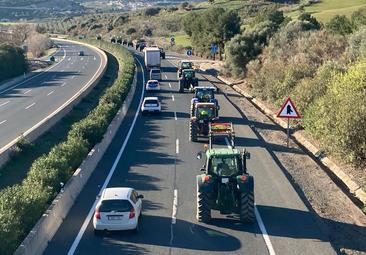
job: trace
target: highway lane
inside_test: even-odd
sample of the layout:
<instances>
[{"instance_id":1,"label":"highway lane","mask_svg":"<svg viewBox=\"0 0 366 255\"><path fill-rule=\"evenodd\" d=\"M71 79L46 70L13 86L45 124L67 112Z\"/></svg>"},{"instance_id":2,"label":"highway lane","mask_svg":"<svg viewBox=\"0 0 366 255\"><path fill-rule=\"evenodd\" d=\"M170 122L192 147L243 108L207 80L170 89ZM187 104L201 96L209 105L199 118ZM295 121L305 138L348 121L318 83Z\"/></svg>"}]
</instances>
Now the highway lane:
<instances>
[{"instance_id":1,"label":"highway lane","mask_svg":"<svg viewBox=\"0 0 366 255\"><path fill-rule=\"evenodd\" d=\"M255 178L255 190L257 209L264 223L261 227L257 224L240 224L235 217L226 217L213 212L214 221L210 224L200 224L195 220L196 206L196 188L195 177L203 163L195 158L195 154L202 149L204 142L192 143L188 141L189 103L192 95L188 93L182 94L177 93L178 87L174 65L167 61L163 61L163 74L162 91L156 94L163 100L163 113L159 116L138 116L125 150L119 160L108 186L132 186L145 195L142 232L137 235L129 233L108 233L102 237L93 235L92 223L87 216L103 183L111 168L133 122L133 117L139 101L142 84L141 73L138 78L139 89L136 93L132 108L117 135L118 139L113 142L72 209L44 254L67 254L72 244L76 245L75 254L269 254L269 250L273 248L275 254L335 254L326 237L322 234L315 217L306 207L282 171L280 165L271 155L249 126L248 122L230 103L223 95L218 95L221 108L221 120L234 122L238 147L247 146L252 155L248 165L251 173ZM201 85L210 85L202 76L198 75ZM265 241L263 237L264 227L270 237ZM78 232L85 221L86 225L85 232ZM78 233L82 234L80 239L75 239Z\"/></svg>"},{"instance_id":2,"label":"highway lane","mask_svg":"<svg viewBox=\"0 0 366 255\"><path fill-rule=\"evenodd\" d=\"M101 69L102 58L99 53L88 47L78 44L61 41L57 41L60 47L55 54L57 62L49 69L45 72L39 74L9 88L0 90L0 138L0 148L2 148L21 134L35 125L48 116L61 106L71 98L88 83L95 74L100 67ZM78 56L79 51L84 51L85 56Z\"/></svg>"}]
</instances>

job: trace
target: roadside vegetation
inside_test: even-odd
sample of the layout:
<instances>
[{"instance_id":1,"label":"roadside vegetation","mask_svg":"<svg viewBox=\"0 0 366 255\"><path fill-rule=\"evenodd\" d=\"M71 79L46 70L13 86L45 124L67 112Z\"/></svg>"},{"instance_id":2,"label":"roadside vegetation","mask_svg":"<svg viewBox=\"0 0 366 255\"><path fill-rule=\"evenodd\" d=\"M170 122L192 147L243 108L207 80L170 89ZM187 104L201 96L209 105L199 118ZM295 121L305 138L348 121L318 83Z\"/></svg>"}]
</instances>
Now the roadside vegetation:
<instances>
[{"instance_id":1,"label":"roadside vegetation","mask_svg":"<svg viewBox=\"0 0 366 255\"><path fill-rule=\"evenodd\" d=\"M14 77L21 75L26 72L28 68L25 56L23 50L20 48L5 44L0 44L0 82L11 78Z\"/></svg>"},{"instance_id":2,"label":"roadside vegetation","mask_svg":"<svg viewBox=\"0 0 366 255\"><path fill-rule=\"evenodd\" d=\"M134 62L132 56L127 50L120 47L103 42L89 40L88 43L99 45L104 49L114 55L118 59L118 64L114 63L113 68L118 68L118 76L113 83L103 94L100 98L97 106L88 113L86 117L72 124L65 140L53 146L48 153L42 155L33 162L30 167L25 178L21 183L5 188L0 191L0 254L12 254L35 224L60 190L60 183L66 183L94 145L100 142L109 124L121 106L129 90L133 80L134 72ZM30 151L35 146L24 141L19 144L19 153Z\"/></svg>"}]
</instances>

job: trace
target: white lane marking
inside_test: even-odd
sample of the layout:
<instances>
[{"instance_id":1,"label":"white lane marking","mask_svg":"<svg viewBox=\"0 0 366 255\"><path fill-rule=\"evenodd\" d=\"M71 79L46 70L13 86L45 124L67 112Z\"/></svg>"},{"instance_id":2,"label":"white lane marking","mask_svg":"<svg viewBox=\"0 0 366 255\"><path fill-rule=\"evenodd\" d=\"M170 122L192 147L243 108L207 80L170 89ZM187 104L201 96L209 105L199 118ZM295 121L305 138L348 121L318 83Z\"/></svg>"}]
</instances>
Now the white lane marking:
<instances>
[{"instance_id":1,"label":"white lane marking","mask_svg":"<svg viewBox=\"0 0 366 255\"><path fill-rule=\"evenodd\" d=\"M71 57L70 57L66 60L69 61L71 60Z\"/></svg>"},{"instance_id":2,"label":"white lane marking","mask_svg":"<svg viewBox=\"0 0 366 255\"><path fill-rule=\"evenodd\" d=\"M267 247L270 255L275 255L275 252L273 246L271 242L264 224L258 210L257 209L256 205L255 208L255 215L263 237Z\"/></svg>"},{"instance_id":3,"label":"white lane marking","mask_svg":"<svg viewBox=\"0 0 366 255\"><path fill-rule=\"evenodd\" d=\"M61 87L64 87L66 83L64 81L61 85Z\"/></svg>"},{"instance_id":4,"label":"white lane marking","mask_svg":"<svg viewBox=\"0 0 366 255\"><path fill-rule=\"evenodd\" d=\"M174 95L172 95L172 101L175 101Z\"/></svg>"},{"instance_id":5,"label":"white lane marking","mask_svg":"<svg viewBox=\"0 0 366 255\"><path fill-rule=\"evenodd\" d=\"M8 121L6 120L4 120L0 122L0 125L5 123L6 122Z\"/></svg>"},{"instance_id":6,"label":"white lane marking","mask_svg":"<svg viewBox=\"0 0 366 255\"><path fill-rule=\"evenodd\" d=\"M81 61L83 61L83 58L81 58Z\"/></svg>"},{"instance_id":7,"label":"white lane marking","mask_svg":"<svg viewBox=\"0 0 366 255\"><path fill-rule=\"evenodd\" d=\"M172 224L176 224L177 207L178 205L178 190L176 189L174 189L173 205L172 218Z\"/></svg>"},{"instance_id":8,"label":"white lane marking","mask_svg":"<svg viewBox=\"0 0 366 255\"><path fill-rule=\"evenodd\" d=\"M64 48L63 49L64 54L63 56L60 62L59 62L45 70L36 75L33 76L28 79L25 80L19 83L4 90L0 91L0 94L2 94L15 88L31 80L32 80L37 77L44 74L50 70L54 68L61 63L62 63L66 56L66 52Z\"/></svg>"},{"instance_id":9,"label":"white lane marking","mask_svg":"<svg viewBox=\"0 0 366 255\"><path fill-rule=\"evenodd\" d=\"M174 112L174 117L176 121L177 119L177 114L178 113Z\"/></svg>"},{"instance_id":10,"label":"white lane marking","mask_svg":"<svg viewBox=\"0 0 366 255\"><path fill-rule=\"evenodd\" d=\"M144 89L142 85L142 91L139 103L138 109L137 109L132 123L122 146L114 162L112 167L109 171L109 173L104 183L99 192L99 196L100 195L102 191L106 188L112 177L119 162L128 142L131 135L136 122L143 99L144 95ZM74 241L67 254L68 255L73 255L75 252L77 247L80 242L83 235L94 213L95 207L98 201L97 199L92 206L77 235ZM138 62L143 71L143 67L141 63L138 59L136 59ZM145 77L143 74L143 84L145 84Z\"/></svg>"},{"instance_id":11,"label":"white lane marking","mask_svg":"<svg viewBox=\"0 0 366 255\"><path fill-rule=\"evenodd\" d=\"M32 103L32 104L26 107L25 109L28 109L35 105L37 103Z\"/></svg>"},{"instance_id":12,"label":"white lane marking","mask_svg":"<svg viewBox=\"0 0 366 255\"><path fill-rule=\"evenodd\" d=\"M70 78L72 79L76 78L75 77L75 75Z\"/></svg>"},{"instance_id":13,"label":"white lane marking","mask_svg":"<svg viewBox=\"0 0 366 255\"><path fill-rule=\"evenodd\" d=\"M168 79L167 75L164 74L165 79Z\"/></svg>"},{"instance_id":14,"label":"white lane marking","mask_svg":"<svg viewBox=\"0 0 366 255\"><path fill-rule=\"evenodd\" d=\"M31 89L30 89L26 91L25 90L24 94L27 94L33 90Z\"/></svg>"},{"instance_id":15,"label":"white lane marking","mask_svg":"<svg viewBox=\"0 0 366 255\"><path fill-rule=\"evenodd\" d=\"M48 93L47 96L49 96L55 92L53 91L52 91Z\"/></svg>"},{"instance_id":16,"label":"white lane marking","mask_svg":"<svg viewBox=\"0 0 366 255\"><path fill-rule=\"evenodd\" d=\"M95 55L93 59L96 60L96 59Z\"/></svg>"},{"instance_id":17,"label":"white lane marking","mask_svg":"<svg viewBox=\"0 0 366 255\"><path fill-rule=\"evenodd\" d=\"M7 101L5 102L1 104L0 103L0 107L3 106L4 106L10 102L11 101Z\"/></svg>"},{"instance_id":18,"label":"white lane marking","mask_svg":"<svg viewBox=\"0 0 366 255\"><path fill-rule=\"evenodd\" d=\"M169 87L172 88L171 82L170 84L169 82Z\"/></svg>"},{"instance_id":19,"label":"white lane marking","mask_svg":"<svg viewBox=\"0 0 366 255\"><path fill-rule=\"evenodd\" d=\"M64 70L59 71L62 72L64 72Z\"/></svg>"},{"instance_id":20,"label":"white lane marking","mask_svg":"<svg viewBox=\"0 0 366 255\"><path fill-rule=\"evenodd\" d=\"M177 137L176 142L176 154L179 154L179 140Z\"/></svg>"},{"instance_id":21,"label":"white lane marking","mask_svg":"<svg viewBox=\"0 0 366 255\"><path fill-rule=\"evenodd\" d=\"M274 250L273 246L271 242L267 231L261 217L256 205L254 206L256 219L260 229L266 245L269 252L269 255L274 255L276 254ZM227 138L225 138L225 141L228 147L228 148L232 148Z\"/></svg>"}]
</instances>

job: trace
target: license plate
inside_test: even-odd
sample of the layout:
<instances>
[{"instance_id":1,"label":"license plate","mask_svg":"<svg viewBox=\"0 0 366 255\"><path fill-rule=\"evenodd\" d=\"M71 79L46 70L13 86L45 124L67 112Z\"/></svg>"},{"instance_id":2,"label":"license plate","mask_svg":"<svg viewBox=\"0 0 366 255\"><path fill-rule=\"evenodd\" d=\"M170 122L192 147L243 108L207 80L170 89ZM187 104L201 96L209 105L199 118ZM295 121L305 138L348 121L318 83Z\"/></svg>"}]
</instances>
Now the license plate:
<instances>
[{"instance_id":1,"label":"license plate","mask_svg":"<svg viewBox=\"0 0 366 255\"><path fill-rule=\"evenodd\" d=\"M222 178L221 182L224 184L229 182L229 178Z\"/></svg>"},{"instance_id":2,"label":"license plate","mask_svg":"<svg viewBox=\"0 0 366 255\"><path fill-rule=\"evenodd\" d=\"M108 216L108 220L122 220L123 216Z\"/></svg>"}]
</instances>

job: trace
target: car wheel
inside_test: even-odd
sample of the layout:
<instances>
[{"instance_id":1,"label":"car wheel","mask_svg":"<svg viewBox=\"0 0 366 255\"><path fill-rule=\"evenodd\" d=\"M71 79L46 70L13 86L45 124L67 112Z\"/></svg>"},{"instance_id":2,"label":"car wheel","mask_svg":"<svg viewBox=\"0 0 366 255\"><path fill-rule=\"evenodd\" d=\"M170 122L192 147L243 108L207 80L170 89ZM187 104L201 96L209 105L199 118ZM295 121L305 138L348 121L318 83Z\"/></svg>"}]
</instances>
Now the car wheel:
<instances>
[{"instance_id":1,"label":"car wheel","mask_svg":"<svg viewBox=\"0 0 366 255\"><path fill-rule=\"evenodd\" d=\"M136 228L133 230L133 233L136 234L140 232L141 230L141 225L140 227L141 223L141 217L139 216Z\"/></svg>"}]
</instances>

